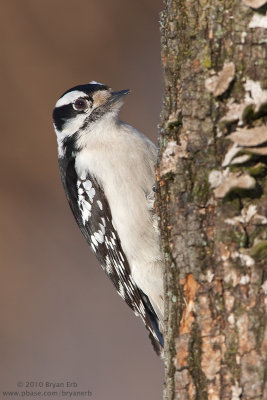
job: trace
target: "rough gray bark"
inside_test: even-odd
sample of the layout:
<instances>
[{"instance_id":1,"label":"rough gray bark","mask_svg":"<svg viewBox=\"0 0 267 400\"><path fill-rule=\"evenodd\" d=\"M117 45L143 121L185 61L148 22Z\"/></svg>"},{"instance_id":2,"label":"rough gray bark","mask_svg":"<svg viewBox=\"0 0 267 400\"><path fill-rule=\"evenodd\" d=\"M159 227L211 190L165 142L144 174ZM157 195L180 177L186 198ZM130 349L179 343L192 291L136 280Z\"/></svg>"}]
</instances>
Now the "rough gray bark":
<instances>
[{"instance_id":1,"label":"rough gray bark","mask_svg":"<svg viewBox=\"0 0 267 400\"><path fill-rule=\"evenodd\" d=\"M162 54L165 82L165 94L160 135L160 157L157 168L157 203L162 235L162 245L166 260L165 286L166 298L166 333L165 338L166 372L165 399L267 399L266 379L267 375L266 357L267 351L266 311L267 277L266 271L267 257L267 179L267 32L266 1L260 0L165 0L165 8L161 15Z\"/></svg>"}]
</instances>

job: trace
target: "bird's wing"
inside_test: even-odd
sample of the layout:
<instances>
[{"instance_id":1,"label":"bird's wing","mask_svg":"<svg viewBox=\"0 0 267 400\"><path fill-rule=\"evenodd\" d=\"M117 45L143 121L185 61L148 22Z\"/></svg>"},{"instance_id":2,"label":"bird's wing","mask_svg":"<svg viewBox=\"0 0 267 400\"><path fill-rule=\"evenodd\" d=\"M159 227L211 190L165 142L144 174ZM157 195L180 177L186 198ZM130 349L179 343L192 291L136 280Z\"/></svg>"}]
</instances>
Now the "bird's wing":
<instances>
[{"instance_id":1,"label":"bird's wing","mask_svg":"<svg viewBox=\"0 0 267 400\"><path fill-rule=\"evenodd\" d=\"M118 234L113 225L111 211L107 199L101 186L95 178L88 173L83 179L79 179L75 170L74 159L68 163L63 184L74 216L80 228L88 243L98 259L102 267L113 283L118 293L132 309L136 315L140 315L150 333L150 337L156 351L160 351L160 345L163 346L163 339L158 327L158 319L147 297L136 285L132 278L130 268L125 254L122 248Z\"/></svg>"}]
</instances>

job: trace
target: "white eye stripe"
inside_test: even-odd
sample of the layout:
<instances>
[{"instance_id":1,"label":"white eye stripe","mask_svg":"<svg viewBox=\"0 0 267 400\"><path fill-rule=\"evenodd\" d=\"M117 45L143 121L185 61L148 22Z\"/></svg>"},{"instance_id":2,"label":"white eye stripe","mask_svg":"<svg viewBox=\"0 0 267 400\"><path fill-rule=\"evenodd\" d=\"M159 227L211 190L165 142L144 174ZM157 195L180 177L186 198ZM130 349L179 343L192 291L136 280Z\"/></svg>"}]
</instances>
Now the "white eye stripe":
<instances>
[{"instance_id":1,"label":"white eye stripe","mask_svg":"<svg viewBox=\"0 0 267 400\"><path fill-rule=\"evenodd\" d=\"M77 98L81 97L85 97L87 96L86 93L85 93L81 91L76 90L68 93L67 93L62 97L58 100L55 106L56 108L59 107L66 105L67 105L74 102Z\"/></svg>"}]
</instances>

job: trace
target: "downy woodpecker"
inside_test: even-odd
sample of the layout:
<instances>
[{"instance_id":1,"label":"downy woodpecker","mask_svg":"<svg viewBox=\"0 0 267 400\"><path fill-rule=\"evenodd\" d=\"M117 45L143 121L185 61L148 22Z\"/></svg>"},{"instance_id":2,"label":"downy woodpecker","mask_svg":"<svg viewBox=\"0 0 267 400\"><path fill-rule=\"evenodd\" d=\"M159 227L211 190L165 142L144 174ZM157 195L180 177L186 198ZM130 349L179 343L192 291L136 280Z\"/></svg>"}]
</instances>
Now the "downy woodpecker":
<instances>
[{"instance_id":1,"label":"downy woodpecker","mask_svg":"<svg viewBox=\"0 0 267 400\"><path fill-rule=\"evenodd\" d=\"M104 270L111 280L119 294L136 314L140 316L148 329L154 347L157 353L162 353L163 343L162 335L164 306L163 299L163 264L159 241L159 235L157 227L157 218L154 211L154 192L155 176L154 169L157 153L155 145L141 133L131 126L119 120L118 115L123 102L124 96L128 94L129 90L115 92L107 86L94 82L88 84L76 86L63 94L57 102L53 114L54 126L57 137L60 174L66 195L77 224Z\"/></svg>"}]
</instances>

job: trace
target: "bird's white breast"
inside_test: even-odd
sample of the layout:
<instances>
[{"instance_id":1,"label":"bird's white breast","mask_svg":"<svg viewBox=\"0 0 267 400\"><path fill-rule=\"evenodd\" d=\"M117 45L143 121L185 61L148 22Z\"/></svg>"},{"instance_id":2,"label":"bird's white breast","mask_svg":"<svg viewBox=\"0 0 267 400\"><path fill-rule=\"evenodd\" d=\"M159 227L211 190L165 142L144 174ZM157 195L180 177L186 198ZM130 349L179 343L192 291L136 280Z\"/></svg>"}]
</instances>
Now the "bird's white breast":
<instances>
[{"instance_id":1,"label":"bird's white breast","mask_svg":"<svg viewBox=\"0 0 267 400\"><path fill-rule=\"evenodd\" d=\"M148 295L156 308L163 315L163 307L162 266L158 234L153 225L150 200L146 199L155 183L154 166L156 159L156 150L154 145L146 138L133 128L123 124L107 124L106 121L103 125L81 137L80 144L83 148L76 157L76 170L79 177L87 172L95 176L102 186L111 210L113 225L120 238L122 247L128 260L133 278L138 286ZM156 287L160 283L160 287Z\"/></svg>"},{"instance_id":2,"label":"bird's white breast","mask_svg":"<svg viewBox=\"0 0 267 400\"><path fill-rule=\"evenodd\" d=\"M144 259L153 259L155 256L153 242L158 239L151 222L151 217L146 196L150 193L155 180L154 171L154 166L156 154L154 145L134 130L125 125L111 124L108 130L105 122L105 132L101 131L101 125L98 133L95 129L82 137L83 145L83 150L76 156L76 169L79 176L82 172L87 171L95 176L102 186L110 207L114 226L118 233L122 243L122 246L131 265L131 260ZM143 245L140 250L140 241Z\"/></svg>"}]
</instances>

